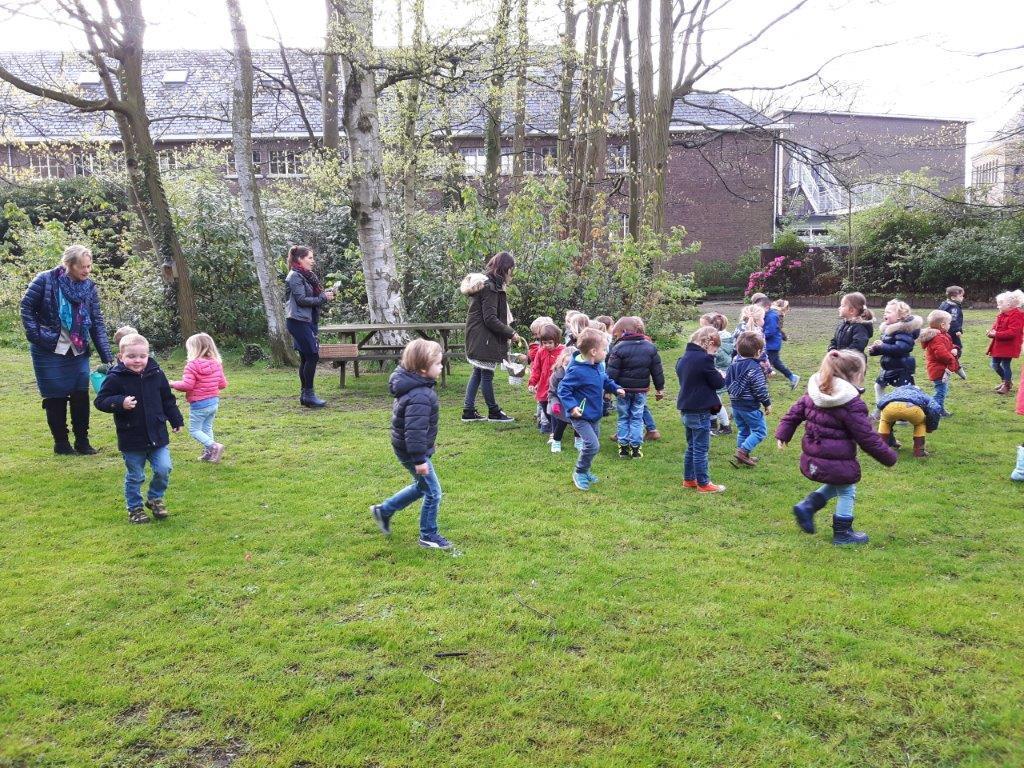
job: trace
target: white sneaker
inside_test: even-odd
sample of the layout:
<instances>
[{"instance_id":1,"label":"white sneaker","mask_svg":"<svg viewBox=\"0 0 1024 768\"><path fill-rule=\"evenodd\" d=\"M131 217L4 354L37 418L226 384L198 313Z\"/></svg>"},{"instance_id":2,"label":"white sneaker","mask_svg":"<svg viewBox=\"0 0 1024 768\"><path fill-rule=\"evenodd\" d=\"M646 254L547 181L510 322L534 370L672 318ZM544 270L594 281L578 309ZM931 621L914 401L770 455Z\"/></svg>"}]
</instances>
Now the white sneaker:
<instances>
[{"instance_id":1,"label":"white sneaker","mask_svg":"<svg viewBox=\"0 0 1024 768\"><path fill-rule=\"evenodd\" d=\"M562 447L561 442L550 439L549 441L550 451L553 453L559 453L562 451Z\"/></svg>"}]
</instances>

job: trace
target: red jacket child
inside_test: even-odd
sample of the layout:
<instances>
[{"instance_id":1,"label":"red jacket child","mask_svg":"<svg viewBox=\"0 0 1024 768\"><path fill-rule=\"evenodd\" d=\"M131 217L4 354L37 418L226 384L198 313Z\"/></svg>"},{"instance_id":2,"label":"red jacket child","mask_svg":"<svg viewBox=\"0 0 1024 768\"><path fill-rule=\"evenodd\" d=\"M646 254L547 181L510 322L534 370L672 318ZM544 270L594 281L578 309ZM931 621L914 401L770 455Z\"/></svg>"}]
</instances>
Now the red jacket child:
<instances>
[{"instance_id":1,"label":"red jacket child","mask_svg":"<svg viewBox=\"0 0 1024 768\"><path fill-rule=\"evenodd\" d=\"M928 377L930 381L935 382L942 379L947 369L954 373L960 369L960 364L958 359L953 353L954 346L952 338L948 333L936 328L927 328L921 331L919 339L924 350Z\"/></svg>"},{"instance_id":2,"label":"red jacket child","mask_svg":"<svg viewBox=\"0 0 1024 768\"><path fill-rule=\"evenodd\" d=\"M532 361L529 385L533 389L537 402L547 402L550 377L555 364L566 347L560 344L552 348L547 348L540 344Z\"/></svg>"},{"instance_id":3,"label":"red jacket child","mask_svg":"<svg viewBox=\"0 0 1024 768\"><path fill-rule=\"evenodd\" d=\"M1024 313L1019 307L1013 307L1001 312L997 316L991 330L994 334L987 352L988 356L995 358L1019 358L1021 351L1022 341L1024 341Z\"/></svg>"}]
</instances>

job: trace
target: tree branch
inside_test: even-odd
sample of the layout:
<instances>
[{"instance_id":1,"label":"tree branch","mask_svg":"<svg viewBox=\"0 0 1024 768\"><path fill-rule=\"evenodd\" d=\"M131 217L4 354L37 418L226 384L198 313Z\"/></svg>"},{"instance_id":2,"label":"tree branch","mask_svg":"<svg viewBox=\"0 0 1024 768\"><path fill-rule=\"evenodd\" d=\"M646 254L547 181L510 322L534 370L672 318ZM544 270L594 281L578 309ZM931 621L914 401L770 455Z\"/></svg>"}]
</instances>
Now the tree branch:
<instances>
[{"instance_id":1,"label":"tree branch","mask_svg":"<svg viewBox=\"0 0 1024 768\"><path fill-rule=\"evenodd\" d=\"M111 111L126 113L126 109L121 102L108 99L84 99L62 91L30 83L17 76L4 67L0 65L0 79L27 93L69 105L74 107L84 112Z\"/></svg>"}]
</instances>

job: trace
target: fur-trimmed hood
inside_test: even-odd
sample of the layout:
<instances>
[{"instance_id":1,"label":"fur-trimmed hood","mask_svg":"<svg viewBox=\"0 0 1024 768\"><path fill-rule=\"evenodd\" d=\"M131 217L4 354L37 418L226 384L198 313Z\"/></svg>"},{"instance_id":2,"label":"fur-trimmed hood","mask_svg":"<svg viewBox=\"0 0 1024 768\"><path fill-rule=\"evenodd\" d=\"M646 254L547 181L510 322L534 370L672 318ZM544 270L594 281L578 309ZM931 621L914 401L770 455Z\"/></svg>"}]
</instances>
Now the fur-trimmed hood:
<instances>
[{"instance_id":1,"label":"fur-trimmed hood","mask_svg":"<svg viewBox=\"0 0 1024 768\"><path fill-rule=\"evenodd\" d=\"M465 295L470 296L479 293L487 283L488 277L485 273L469 273L463 279L460 285L460 292Z\"/></svg>"},{"instance_id":2,"label":"fur-trimmed hood","mask_svg":"<svg viewBox=\"0 0 1024 768\"><path fill-rule=\"evenodd\" d=\"M907 319L888 324L883 321L879 327L879 332L880 336L893 335L899 333L913 334L918 331L923 327L923 320L920 316L914 315Z\"/></svg>"},{"instance_id":3,"label":"fur-trimmed hood","mask_svg":"<svg viewBox=\"0 0 1024 768\"><path fill-rule=\"evenodd\" d=\"M929 327L922 330L919 336L919 340L922 345L926 345L936 338L936 337L943 332L939 329Z\"/></svg>"},{"instance_id":4,"label":"fur-trimmed hood","mask_svg":"<svg viewBox=\"0 0 1024 768\"><path fill-rule=\"evenodd\" d=\"M820 408L833 408L845 405L860 395L860 391L854 385L843 379L836 378L833 380L834 390L830 395L821 391L819 387L819 374L815 373L808 382L807 394L816 406Z\"/></svg>"}]
</instances>

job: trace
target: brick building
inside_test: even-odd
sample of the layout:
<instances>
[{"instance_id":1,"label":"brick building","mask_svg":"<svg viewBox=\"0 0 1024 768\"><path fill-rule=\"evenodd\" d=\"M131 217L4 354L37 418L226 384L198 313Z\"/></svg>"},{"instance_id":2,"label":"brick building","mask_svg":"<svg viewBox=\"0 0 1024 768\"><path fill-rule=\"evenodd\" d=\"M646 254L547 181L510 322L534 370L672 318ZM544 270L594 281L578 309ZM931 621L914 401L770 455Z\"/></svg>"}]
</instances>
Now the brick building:
<instances>
[{"instance_id":1,"label":"brick building","mask_svg":"<svg viewBox=\"0 0 1024 768\"><path fill-rule=\"evenodd\" d=\"M776 208L780 225L783 220L794 222L798 230L809 236L819 234L839 216L876 204L891 191L901 175L907 173L923 174L936 181L941 194L954 194L963 190L965 181L966 120L827 111L793 110L778 113L775 118L788 124L780 150Z\"/></svg>"}]
</instances>

